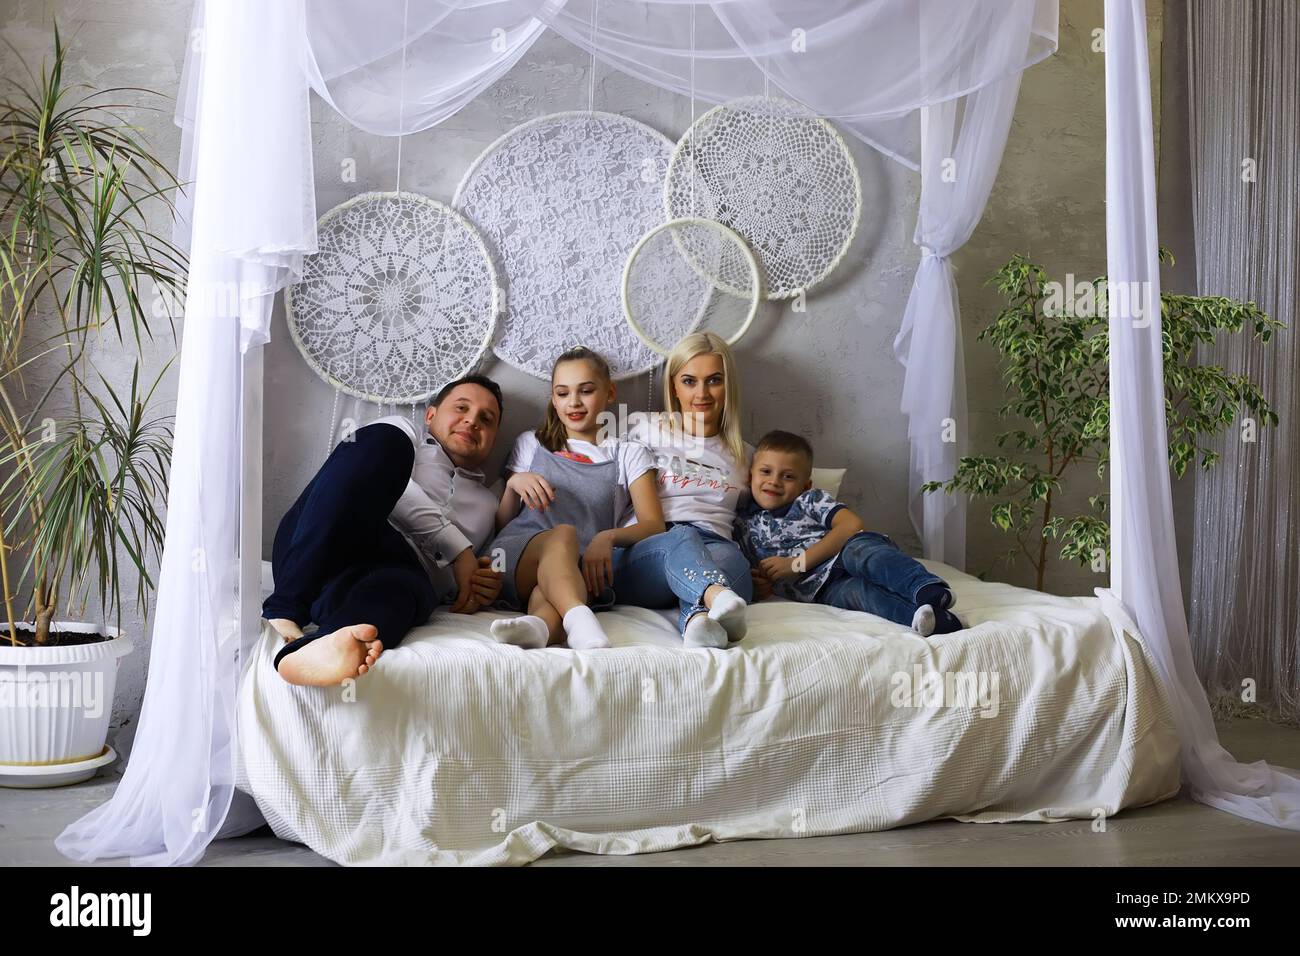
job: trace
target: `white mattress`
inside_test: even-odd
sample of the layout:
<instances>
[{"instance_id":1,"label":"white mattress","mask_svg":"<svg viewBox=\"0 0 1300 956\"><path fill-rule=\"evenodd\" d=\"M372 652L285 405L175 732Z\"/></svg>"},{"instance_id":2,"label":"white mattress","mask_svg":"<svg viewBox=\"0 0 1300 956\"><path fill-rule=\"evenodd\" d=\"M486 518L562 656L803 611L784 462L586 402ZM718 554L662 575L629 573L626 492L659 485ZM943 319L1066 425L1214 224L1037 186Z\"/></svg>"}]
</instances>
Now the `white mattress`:
<instances>
[{"instance_id":1,"label":"white mattress","mask_svg":"<svg viewBox=\"0 0 1300 956\"><path fill-rule=\"evenodd\" d=\"M558 648L528 651L494 643L487 627L496 614L437 615L356 682L353 691L292 687L270 665L280 640L268 626L245 671L239 694L240 788L251 794L276 833L343 864L522 864L558 846L594 853L635 854L718 840L808 836L883 829L945 816L973 822L1093 818L1171 797L1178 789L1176 733L1140 638L1111 626L1096 598L1064 598L982 581L927 561L952 584L969 631L926 640L875 616L779 600L751 607L749 637L729 651L684 649L667 614L627 607L600 615L614 647L591 653ZM904 699L908 685L930 673L983 675L985 699L964 700Z\"/></svg>"}]
</instances>

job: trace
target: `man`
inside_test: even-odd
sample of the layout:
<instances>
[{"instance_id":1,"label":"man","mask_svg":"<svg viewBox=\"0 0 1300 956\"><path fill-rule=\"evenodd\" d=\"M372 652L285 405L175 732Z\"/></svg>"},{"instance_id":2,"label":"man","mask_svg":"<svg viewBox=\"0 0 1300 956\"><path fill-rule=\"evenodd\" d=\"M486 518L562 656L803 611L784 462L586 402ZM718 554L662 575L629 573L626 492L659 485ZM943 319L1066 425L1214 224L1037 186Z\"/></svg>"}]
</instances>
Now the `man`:
<instances>
[{"instance_id":1,"label":"man","mask_svg":"<svg viewBox=\"0 0 1300 956\"><path fill-rule=\"evenodd\" d=\"M275 657L276 670L291 684L330 686L371 669L385 647L396 647L410 629L425 622L441 601L454 595L453 612L470 614L497 599L502 577L475 555L493 535L497 498L486 486L481 466L490 454L500 425L502 402L500 387L486 376L470 375L445 385L426 410L424 435L401 415L378 419L339 443L280 523L273 545L274 592L263 604L263 616L288 642ZM315 620L319 630L304 637L302 626Z\"/></svg>"}]
</instances>

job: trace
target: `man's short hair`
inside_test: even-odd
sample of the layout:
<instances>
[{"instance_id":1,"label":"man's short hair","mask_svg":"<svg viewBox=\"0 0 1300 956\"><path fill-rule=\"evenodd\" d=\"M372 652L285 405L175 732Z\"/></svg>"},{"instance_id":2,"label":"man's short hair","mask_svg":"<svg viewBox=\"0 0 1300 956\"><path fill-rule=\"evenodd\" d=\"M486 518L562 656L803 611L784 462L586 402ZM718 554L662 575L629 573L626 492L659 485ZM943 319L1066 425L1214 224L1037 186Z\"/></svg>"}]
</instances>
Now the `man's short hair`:
<instances>
[{"instance_id":1,"label":"man's short hair","mask_svg":"<svg viewBox=\"0 0 1300 956\"><path fill-rule=\"evenodd\" d=\"M756 453L760 451L768 450L785 453L798 453L805 457L810 467L813 463L813 451L809 442L801 436L787 431L779 430L773 430L765 434L759 441L755 449Z\"/></svg>"},{"instance_id":2,"label":"man's short hair","mask_svg":"<svg viewBox=\"0 0 1300 956\"><path fill-rule=\"evenodd\" d=\"M457 387L464 384L471 384L479 386L489 391L497 401L499 417L503 414L503 401L502 392L499 385L493 380L484 375L475 373L464 376L446 384L438 392L429 403L430 407L440 405L444 398Z\"/></svg>"}]
</instances>

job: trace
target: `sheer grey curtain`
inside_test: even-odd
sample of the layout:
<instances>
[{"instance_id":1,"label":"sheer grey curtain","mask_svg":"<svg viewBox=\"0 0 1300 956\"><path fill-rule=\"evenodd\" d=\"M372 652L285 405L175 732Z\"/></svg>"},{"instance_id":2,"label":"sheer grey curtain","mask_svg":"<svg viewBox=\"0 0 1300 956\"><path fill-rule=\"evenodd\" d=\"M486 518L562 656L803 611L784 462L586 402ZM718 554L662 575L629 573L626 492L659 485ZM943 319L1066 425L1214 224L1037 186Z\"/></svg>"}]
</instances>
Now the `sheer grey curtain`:
<instances>
[{"instance_id":1,"label":"sheer grey curtain","mask_svg":"<svg viewBox=\"0 0 1300 956\"><path fill-rule=\"evenodd\" d=\"M1281 427L1249 433L1249 425L1228 430L1218 449L1224 457L1215 470L1197 475L1195 493L1195 548L1191 597L1191 633L1197 666L1220 712L1238 710L1247 679L1257 688L1258 700L1277 716L1300 721L1300 599L1300 330L1296 330L1300 245L1300 2L1188 0L1188 51L1194 228L1199 292L1253 300L1288 327L1265 345L1246 335L1226 336L1201 348L1200 361L1253 377L1281 418Z\"/></svg>"}]
</instances>

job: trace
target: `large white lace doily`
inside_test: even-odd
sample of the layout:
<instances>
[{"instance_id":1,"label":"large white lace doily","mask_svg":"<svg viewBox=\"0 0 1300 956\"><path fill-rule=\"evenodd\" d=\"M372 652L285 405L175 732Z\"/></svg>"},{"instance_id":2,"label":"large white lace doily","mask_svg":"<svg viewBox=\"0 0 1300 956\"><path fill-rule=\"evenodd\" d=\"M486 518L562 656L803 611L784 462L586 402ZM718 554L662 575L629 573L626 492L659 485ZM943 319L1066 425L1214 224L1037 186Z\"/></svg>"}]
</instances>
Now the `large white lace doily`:
<instances>
[{"instance_id":1,"label":"large white lace doily","mask_svg":"<svg viewBox=\"0 0 1300 956\"><path fill-rule=\"evenodd\" d=\"M690 127L674 150L665 184L664 200L668 218L697 217L718 220L742 235L763 266L766 298L785 300L821 282L841 261L856 233L861 207L861 186L856 166L845 142L830 123L809 113L804 106L785 99L757 96L732 101L709 110Z\"/></svg>"},{"instance_id":2,"label":"large white lace doily","mask_svg":"<svg viewBox=\"0 0 1300 956\"><path fill-rule=\"evenodd\" d=\"M737 233L717 221L706 219L675 219L655 227L639 241L628 258L623 274L622 297L625 319L639 338L659 355L668 355L678 338L697 329L714 331L734 345L751 326L762 298L761 273L756 257Z\"/></svg>"},{"instance_id":3,"label":"large white lace doily","mask_svg":"<svg viewBox=\"0 0 1300 956\"><path fill-rule=\"evenodd\" d=\"M330 210L318 221L318 253L304 259L302 280L286 290L286 313L291 337L310 367L328 382L347 393L379 404L411 404L425 401L445 384L475 369L489 346L496 316L497 280L485 243L465 218L444 204L415 193L373 192L362 194Z\"/></svg>"},{"instance_id":4,"label":"large white lace doily","mask_svg":"<svg viewBox=\"0 0 1300 956\"><path fill-rule=\"evenodd\" d=\"M457 189L453 203L482 231L494 253L507 295L501 326L493 346L496 355L511 365L548 381L555 356L578 343L598 351L609 361L613 377L621 379L647 371L658 363L660 357L643 343L621 317L620 280L625 261L641 235L663 221L662 188L673 141L639 122L614 114L584 111L548 115L518 126L489 146L469 168Z\"/></svg>"}]
</instances>

